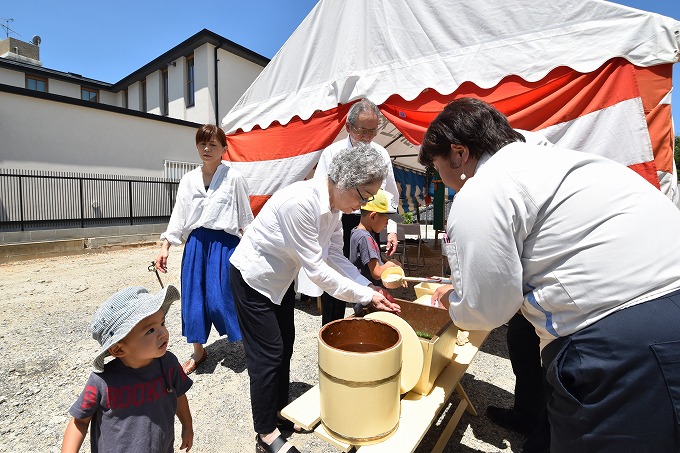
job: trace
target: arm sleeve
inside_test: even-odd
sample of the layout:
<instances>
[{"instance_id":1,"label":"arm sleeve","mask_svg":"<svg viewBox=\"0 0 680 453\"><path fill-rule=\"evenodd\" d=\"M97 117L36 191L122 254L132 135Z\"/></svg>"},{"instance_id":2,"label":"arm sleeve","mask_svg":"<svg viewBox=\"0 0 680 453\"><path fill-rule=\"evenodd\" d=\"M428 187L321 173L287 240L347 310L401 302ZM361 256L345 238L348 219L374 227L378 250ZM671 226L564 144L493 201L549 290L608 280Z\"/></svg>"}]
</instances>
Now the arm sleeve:
<instances>
[{"instance_id":1,"label":"arm sleeve","mask_svg":"<svg viewBox=\"0 0 680 453\"><path fill-rule=\"evenodd\" d=\"M312 282L332 296L345 301L368 303L372 300L373 290L365 285L369 283L349 261L341 253L342 259L336 256L337 252L333 247L329 248L328 260L334 264L336 270L323 260L323 252L318 237L318 223L312 206L299 204L297 200L293 200L284 204L277 212L278 221L286 244L290 244L294 249L302 268ZM338 236L342 238L342 229L339 223L332 237L331 243L336 242Z\"/></svg>"},{"instance_id":2,"label":"arm sleeve","mask_svg":"<svg viewBox=\"0 0 680 453\"><path fill-rule=\"evenodd\" d=\"M165 356L161 359L165 361L164 369L172 370L171 379L173 387L177 396L178 397L183 395L190 389L193 384L193 380L185 374L177 358L174 354L167 352Z\"/></svg>"},{"instance_id":3,"label":"arm sleeve","mask_svg":"<svg viewBox=\"0 0 680 453\"><path fill-rule=\"evenodd\" d=\"M385 181L384 189L392 195L392 208L397 210L398 205L400 197L398 187L395 180L393 168L389 154L387 154L386 159L387 159L386 164L387 162L388 172ZM388 222L386 230L388 234L397 232L397 225L395 221L390 219Z\"/></svg>"},{"instance_id":4,"label":"arm sleeve","mask_svg":"<svg viewBox=\"0 0 680 453\"><path fill-rule=\"evenodd\" d=\"M249 193L247 182L243 176L239 174L239 175L235 177L234 186L234 195L237 207L238 223L238 228L244 230L254 219L250 204Z\"/></svg>"},{"instance_id":5,"label":"arm sleeve","mask_svg":"<svg viewBox=\"0 0 680 453\"><path fill-rule=\"evenodd\" d=\"M102 382L95 373L91 373L85 387L76 401L69 410L70 415L77 419L82 419L91 417L96 413L100 406L106 406L104 399L105 397L105 393L100 386L101 382Z\"/></svg>"},{"instance_id":6,"label":"arm sleeve","mask_svg":"<svg viewBox=\"0 0 680 453\"><path fill-rule=\"evenodd\" d=\"M189 200L188 190L189 184L189 179L188 174L182 178L180 182L174 207L166 230L160 237L161 241L166 238L171 245L180 245L182 242L182 233L186 222L187 204Z\"/></svg>"},{"instance_id":7,"label":"arm sleeve","mask_svg":"<svg viewBox=\"0 0 680 453\"><path fill-rule=\"evenodd\" d=\"M341 224L339 222L331 239L331 245L329 249L328 260L330 266L342 275L364 286L372 283L362 275L357 267L352 264L344 255L343 250L343 232Z\"/></svg>"},{"instance_id":8,"label":"arm sleeve","mask_svg":"<svg viewBox=\"0 0 680 453\"><path fill-rule=\"evenodd\" d=\"M530 232L536 217L536 209L514 184L503 184L503 190L473 192L475 196L468 192L454 200L455 209L451 210L447 228L451 243L447 244L447 255L451 269L452 282L455 289L449 296L449 312L455 324L464 329L490 330L507 322L523 305L523 269L521 259L524 241ZM478 206L486 206L482 211Z\"/></svg>"},{"instance_id":9,"label":"arm sleeve","mask_svg":"<svg viewBox=\"0 0 680 453\"><path fill-rule=\"evenodd\" d=\"M322 152L317 164L313 178L315 179L320 178L326 178L328 171L328 167L330 163L331 157L330 159L331 152L328 147Z\"/></svg>"}]
</instances>

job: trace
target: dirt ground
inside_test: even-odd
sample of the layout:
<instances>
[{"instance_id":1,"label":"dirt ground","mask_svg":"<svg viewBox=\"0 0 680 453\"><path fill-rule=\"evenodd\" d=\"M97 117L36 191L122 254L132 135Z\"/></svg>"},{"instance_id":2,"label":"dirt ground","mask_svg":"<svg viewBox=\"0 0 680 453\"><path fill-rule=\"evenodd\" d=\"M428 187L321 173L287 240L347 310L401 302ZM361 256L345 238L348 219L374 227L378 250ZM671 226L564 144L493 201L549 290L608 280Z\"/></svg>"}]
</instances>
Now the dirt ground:
<instances>
[{"instance_id":1,"label":"dirt ground","mask_svg":"<svg viewBox=\"0 0 680 453\"><path fill-rule=\"evenodd\" d=\"M159 247L155 244L65 256L20 261L0 265L0 369L5 377L0 382L0 452L58 452L68 418L68 409L78 396L91 370L91 360L98 346L88 333L90 320L97 307L114 292L126 286L141 285L154 292L161 288L154 274L146 269ZM194 452L231 452L252 451L254 440L248 390L248 377L241 343L230 343L213 330L207 346L210 358L192 376L194 384L188 395L195 428ZM462 382L480 416L465 414L448 443L445 452L518 452L523 438L490 423L483 414L487 405L511 405L514 382L505 345L505 327L492 332ZM295 398L317 383L316 336L322 320L315 303L299 303L296 309L296 344L292 363L291 396ZM167 323L171 336L169 349L183 362L192 351L181 335L180 307L177 301L168 314ZM300 451L319 452L337 451L313 435L296 435L290 438ZM441 274L441 258L437 251L426 248L426 264L410 273L416 277ZM179 266L182 248L172 248L168 275L162 277L164 283L179 286ZM425 436L418 451L429 452L442 429L441 425L432 428ZM412 301L416 296L411 288L394 294ZM452 410L448 410L439 422L446 421ZM81 451L89 451L88 439Z\"/></svg>"}]
</instances>

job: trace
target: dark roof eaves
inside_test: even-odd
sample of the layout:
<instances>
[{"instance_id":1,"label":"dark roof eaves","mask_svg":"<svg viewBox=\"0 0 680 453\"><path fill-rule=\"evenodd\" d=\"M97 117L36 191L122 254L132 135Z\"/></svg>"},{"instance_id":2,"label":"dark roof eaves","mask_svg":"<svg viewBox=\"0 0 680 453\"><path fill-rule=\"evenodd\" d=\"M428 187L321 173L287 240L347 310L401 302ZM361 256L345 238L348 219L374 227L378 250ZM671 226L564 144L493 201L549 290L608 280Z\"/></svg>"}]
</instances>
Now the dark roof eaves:
<instances>
[{"instance_id":1,"label":"dark roof eaves","mask_svg":"<svg viewBox=\"0 0 680 453\"><path fill-rule=\"evenodd\" d=\"M207 43L214 45L250 61L263 67L269 63L270 59L259 54L242 46L207 29L203 29L197 33L158 57L122 79L111 86L111 90L115 92L119 91L145 76L151 73L167 66L167 62L172 61L178 58L190 55L197 48Z\"/></svg>"},{"instance_id":2,"label":"dark roof eaves","mask_svg":"<svg viewBox=\"0 0 680 453\"><path fill-rule=\"evenodd\" d=\"M167 66L167 61L173 61L180 57L189 55L197 48L207 43L221 48L254 63L264 67L269 63L270 59L261 55L204 28L197 33L114 84L88 78L78 74L50 69L35 65L5 58L0 58L0 67L5 67L15 70L19 70L27 73L85 85L114 92L118 92L126 88L131 84L151 73Z\"/></svg>"},{"instance_id":3,"label":"dark roof eaves","mask_svg":"<svg viewBox=\"0 0 680 453\"><path fill-rule=\"evenodd\" d=\"M23 72L29 74L71 82L107 90L111 90L112 84L89 78L83 76L78 74L51 69L36 65L5 58L0 58L0 67L3 67Z\"/></svg>"},{"instance_id":4,"label":"dark roof eaves","mask_svg":"<svg viewBox=\"0 0 680 453\"><path fill-rule=\"evenodd\" d=\"M190 127L195 129L201 126L201 124L185 120L143 112L121 107L89 101L85 101L80 99L51 93L45 93L0 83L0 92L5 92L18 95L26 96L88 108L92 108L130 116Z\"/></svg>"}]
</instances>

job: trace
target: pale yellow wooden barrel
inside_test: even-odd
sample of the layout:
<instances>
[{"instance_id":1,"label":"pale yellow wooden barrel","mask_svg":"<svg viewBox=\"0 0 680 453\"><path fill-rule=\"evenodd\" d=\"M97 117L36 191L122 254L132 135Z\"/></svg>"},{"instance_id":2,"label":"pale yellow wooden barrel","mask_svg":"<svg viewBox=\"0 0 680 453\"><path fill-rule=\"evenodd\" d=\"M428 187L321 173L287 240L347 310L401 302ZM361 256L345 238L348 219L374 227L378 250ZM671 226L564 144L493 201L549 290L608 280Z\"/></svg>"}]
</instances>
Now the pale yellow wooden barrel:
<instances>
[{"instance_id":1,"label":"pale yellow wooden barrel","mask_svg":"<svg viewBox=\"0 0 680 453\"><path fill-rule=\"evenodd\" d=\"M400 408L400 377L402 354L402 340L399 331L390 325L381 321L356 318L347 318L327 324L319 331L318 340L319 382L321 419L328 433L342 441L356 445L367 445L382 441L395 432L399 424Z\"/></svg>"}]
</instances>

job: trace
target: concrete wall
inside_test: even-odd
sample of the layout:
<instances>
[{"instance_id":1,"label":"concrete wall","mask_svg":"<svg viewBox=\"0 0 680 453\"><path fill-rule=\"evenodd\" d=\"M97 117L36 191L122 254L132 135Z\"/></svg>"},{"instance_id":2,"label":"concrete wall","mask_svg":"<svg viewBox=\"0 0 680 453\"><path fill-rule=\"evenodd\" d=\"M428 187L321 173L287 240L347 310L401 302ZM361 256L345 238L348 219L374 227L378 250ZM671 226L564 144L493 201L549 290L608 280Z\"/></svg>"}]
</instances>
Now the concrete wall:
<instances>
[{"instance_id":1,"label":"concrete wall","mask_svg":"<svg viewBox=\"0 0 680 453\"><path fill-rule=\"evenodd\" d=\"M20 169L66 171L142 176L163 177L164 159L178 161L195 161L195 151L194 145L195 125L181 125L119 113L4 92L0 92L0 167Z\"/></svg>"},{"instance_id":2,"label":"concrete wall","mask_svg":"<svg viewBox=\"0 0 680 453\"><path fill-rule=\"evenodd\" d=\"M167 224L152 224L148 225L69 229L0 233L0 263L5 263L29 259L56 256L79 254L94 250L131 245L152 244L159 241L161 233L165 231ZM154 258L150 255L149 262Z\"/></svg>"}]
</instances>

